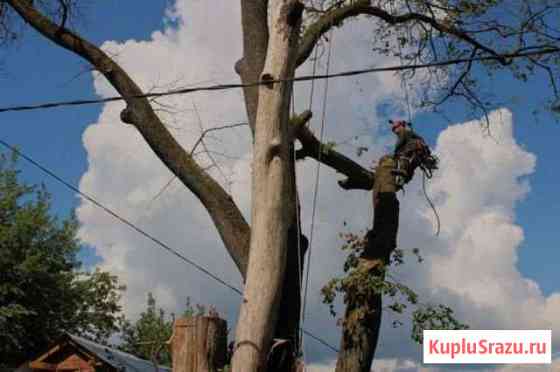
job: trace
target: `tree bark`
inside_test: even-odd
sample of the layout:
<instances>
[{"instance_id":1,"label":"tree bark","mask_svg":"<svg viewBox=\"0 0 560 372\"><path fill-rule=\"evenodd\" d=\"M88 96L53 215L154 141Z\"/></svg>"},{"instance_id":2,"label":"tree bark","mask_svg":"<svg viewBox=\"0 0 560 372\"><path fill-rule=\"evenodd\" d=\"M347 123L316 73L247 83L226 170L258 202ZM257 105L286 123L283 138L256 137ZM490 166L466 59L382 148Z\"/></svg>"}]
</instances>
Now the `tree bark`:
<instances>
[{"instance_id":1,"label":"tree bark","mask_svg":"<svg viewBox=\"0 0 560 372\"><path fill-rule=\"evenodd\" d=\"M343 329L341 344L336 367L335 372L370 372L371 365L374 357L379 335L381 325L382 305L382 296L378 294L370 298L360 298L351 300L346 304L345 320L349 320L357 317L361 312L365 313L354 327L346 326Z\"/></svg>"},{"instance_id":2,"label":"tree bark","mask_svg":"<svg viewBox=\"0 0 560 372\"><path fill-rule=\"evenodd\" d=\"M288 237L288 243L287 262L285 276L283 283L282 294L278 312L278 319L274 335L274 339L279 340L278 346L271 350L267 363L267 372L279 372L292 371L296 362L296 356L300 349L299 336L300 325L302 281L304 262L304 257L308 247L308 241L303 235L299 235L300 241L298 245L298 229L295 220L289 230Z\"/></svg>"},{"instance_id":3,"label":"tree bark","mask_svg":"<svg viewBox=\"0 0 560 372\"><path fill-rule=\"evenodd\" d=\"M265 63L269 36L268 25L268 0L241 0L241 22L243 34L243 58L237 62L235 68L241 79L243 84L250 84L259 81L261 73ZM243 88L244 96L244 100L250 127L254 133L258 104L259 88L255 86Z\"/></svg>"},{"instance_id":4,"label":"tree bark","mask_svg":"<svg viewBox=\"0 0 560 372\"><path fill-rule=\"evenodd\" d=\"M382 312L382 294L377 292L372 295L361 296L346 292L345 301L347 306L343 326L343 331L340 350L337 362L336 372L369 372L377 346L381 326ZM393 168L392 163L380 162L376 175L376 181L374 187L374 220L372 230L368 233L366 248L362 255L363 260L359 265L358 270L365 270L371 275L375 275L384 280L385 270L389 263L390 257L396 246L399 218L399 202L396 196L396 187L394 183L394 178L391 172Z\"/></svg>"},{"instance_id":5,"label":"tree bark","mask_svg":"<svg viewBox=\"0 0 560 372\"><path fill-rule=\"evenodd\" d=\"M258 107L255 125L255 139L253 165L252 222L250 253L245 290L236 332L236 345L232 362L232 372L252 372L263 371L277 320L284 279L287 256L287 240L289 228L296 208L296 200L293 188L293 172L290 171L293 155L291 151L293 139L290 135L289 124L289 112L291 92L291 85L286 83L259 85ZM294 60L303 5L296 0L273 0L271 4L271 28L265 65L261 77L262 82L293 77L295 66Z\"/></svg>"},{"instance_id":6,"label":"tree bark","mask_svg":"<svg viewBox=\"0 0 560 372\"><path fill-rule=\"evenodd\" d=\"M248 259L250 228L240 211L229 194L206 172L194 160L178 143L157 116L146 98L133 98L144 94L138 86L118 64L99 48L76 34L55 24L37 10L30 1L22 0L10 0L6 2L32 27L48 39L86 60L108 79L109 83L125 98L127 105L121 116L124 121L134 125L157 156L202 203L210 215L230 255L244 278Z\"/></svg>"},{"instance_id":7,"label":"tree bark","mask_svg":"<svg viewBox=\"0 0 560 372\"><path fill-rule=\"evenodd\" d=\"M174 372L217 372L222 370L226 364L227 346L227 325L226 321L217 317L199 316L183 318L175 320L172 342L172 356L173 364L172 368Z\"/></svg>"}]
</instances>

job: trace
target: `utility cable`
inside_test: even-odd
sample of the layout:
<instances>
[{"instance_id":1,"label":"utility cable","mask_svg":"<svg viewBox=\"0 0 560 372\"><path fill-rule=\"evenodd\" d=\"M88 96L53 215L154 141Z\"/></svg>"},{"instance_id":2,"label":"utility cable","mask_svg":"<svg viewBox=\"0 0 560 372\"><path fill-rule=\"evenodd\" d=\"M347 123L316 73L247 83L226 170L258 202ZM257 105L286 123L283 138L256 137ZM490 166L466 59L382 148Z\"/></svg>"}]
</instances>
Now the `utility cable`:
<instances>
[{"instance_id":1,"label":"utility cable","mask_svg":"<svg viewBox=\"0 0 560 372\"><path fill-rule=\"evenodd\" d=\"M436 62L419 64L415 64L404 66L392 66L352 70L345 71L337 73L318 75L314 76L310 75L301 76L288 79L268 80L242 84L242 83L219 84L178 89L161 92L155 92L129 96L115 96L98 99L84 99L44 103L32 105L10 106L0 108L0 113L20 111L28 111L68 106L76 106L112 102L138 98L148 98L187 94L204 91L217 91L253 87L261 85L269 85L277 83L294 82L329 79L339 77L346 77L371 73L410 70L425 69L433 67L441 67L465 63L504 60L504 59L509 61L520 58L546 55L560 52L560 48L544 48L539 50L498 55L494 56L484 56L472 58L460 58Z\"/></svg>"},{"instance_id":2,"label":"utility cable","mask_svg":"<svg viewBox=\"0 0 560 372\"><path fill-rule=\"evenodd\" d=\"M148 233L131 222L118 214L98 201L94 197L83 192L78 188L35 160L4 140L0 139L0 144L34 166L72 191L75 192L122 223L128 226L141 235L153 242L158 246L166 250L204 274L219 283L228 288L239 295L243 297L243 292L211 272L207 269L194 261L186 257L159 239ZM307 330L303 330L303 332L333 351L338 352L338 349L331 345L326 341Z\"/></svg>"}]
</instances>

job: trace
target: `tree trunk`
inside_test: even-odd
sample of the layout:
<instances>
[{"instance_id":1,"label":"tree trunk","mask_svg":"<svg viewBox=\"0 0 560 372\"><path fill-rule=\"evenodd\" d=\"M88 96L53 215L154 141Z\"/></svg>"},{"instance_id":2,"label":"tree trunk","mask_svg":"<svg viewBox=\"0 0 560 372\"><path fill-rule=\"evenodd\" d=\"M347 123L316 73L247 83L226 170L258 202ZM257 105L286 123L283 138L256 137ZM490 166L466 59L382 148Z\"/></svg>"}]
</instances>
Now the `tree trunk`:
<instances>
[{"instance_id":1,"label":"tree trunk","mask_svg":"<svg viewBox=\"0 0 560 372\"><path fill-rule=\"evenodd\" d=\"M172 354L173 364L172 368L174 372L217 372L224 368L226 363L227 347L227 325L226 321L217 317L198 316L178 319L175 322L172 343Z\"/></svg>"},{"instance_id":2,"label":"tree trunk","mask_svg":"<svg viewBox=\"0 0 560 372\"><path fill-rule=\"evenodd\" d=\"M245 290L236 332L236 343L232 363L232 372L255 372L264 370L278 316L278 311L284 283L284 275L287 258L287 237L296 206L295 194L293 188L293 172L290 172L293 157L289 124L289 112L291 92L291 85L283 82L259 86L258 107L255 126L255 140L253 164L252 221L251 240ZM261 77L262 81L285 79L293 77L295 67L294 58L297 48L298 31L301 21L302 4L295 0L271 0L271 28L265 65Z\"/></svg>"},{"instance_id":3,"label":"tree trunk","mask_svg":"<svg viewBox=\"0 0 560 372\"><path fill-rule=\"evenodd\" d=\"M278 372L293 371L298 353L300 351L299 334L300 326L302 278L303 277L304 257L308 247L308 240L302 235L299 236L300 241L298 247L298 232L297 225L294 223L289 231L287 261L285 277L283 284L282 295L279 310L279 315L274 336L275 339L285 341L278 344L270 353L267 364L267 371L272 372Z\"/></svg>"},{"instance_id":4,"label":"tree trunk","mask_svg":"<svg viewBox=\"0 0 560 372\"><path fill-rule=\"evenodd\" d=\"M336 368L336 372L369 372L375 353L381 327L382 309L382 294L378 293L368 296L356 296L351 293L346 293L345 297L347 306L344 319L342 340ZM357 270L367 270L370 275L376 275L384 278L386 268L389 263L391 253L396 247L399 217L399 202L396 196L396 188L392 171L394 165L390 159L381 160L376 172L373 195L374 209L374 216L373 229L368 233L366 249L362 255L363 260Z\"/></svg>"},{"instance_id":5,"label":"tree trunk","mask_svg":"<svg viewBox=\"0 0 560 372\"><path fill-rule=\"evenodd\" d=\"M359 298L350 300L347 304L345 315L345 323L351 319L356 318L363 312L366 312L353 327L344 325L340 350L338 358L335 372L369 372L371 367L377 344L381 325L382 311L382 297L379 293L370 298Z\"/></svg>"}]
</instances>

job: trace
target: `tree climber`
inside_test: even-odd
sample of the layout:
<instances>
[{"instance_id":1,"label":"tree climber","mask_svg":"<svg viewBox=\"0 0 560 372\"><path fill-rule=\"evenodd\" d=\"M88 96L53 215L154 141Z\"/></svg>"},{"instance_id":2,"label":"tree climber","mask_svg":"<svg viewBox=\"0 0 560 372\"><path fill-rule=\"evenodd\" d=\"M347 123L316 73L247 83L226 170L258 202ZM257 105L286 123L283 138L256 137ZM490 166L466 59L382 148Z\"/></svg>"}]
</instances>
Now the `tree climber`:
<instances>
[{"instance_id":1,"label":"tree climber","mask_svg":"<svg viewBox=\"0 0 560 372\"><path fill-rule=\"evenodd\" d=\"M429 148L423 138L416 134L411 128L411 124L403 120L395 121L389 120L392 131L398 138L393 154L383 156L379 161L375 171L375 180L373 188L373 201L374 215L373 228L367 233L367 244L361 258L368 260L381 259L385 265L389 263L390 255L396 247L399 217L399 202L396 196L397 191L403 189L404 185L412 180L416 168L420 167L429 179L432 175L433 170L437 169L437 159L431 153Z\"/></svg>"}]
</instances>

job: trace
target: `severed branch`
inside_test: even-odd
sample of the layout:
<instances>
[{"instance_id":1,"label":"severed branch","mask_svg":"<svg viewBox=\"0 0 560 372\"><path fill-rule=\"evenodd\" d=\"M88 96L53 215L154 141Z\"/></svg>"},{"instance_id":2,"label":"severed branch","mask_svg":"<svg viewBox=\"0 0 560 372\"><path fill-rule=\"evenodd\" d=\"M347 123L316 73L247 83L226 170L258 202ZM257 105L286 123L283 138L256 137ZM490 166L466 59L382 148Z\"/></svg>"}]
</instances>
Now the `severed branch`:
<instances>
[{"instance_id":1,"label":"severed branch","mask_svg":"<svg viewBox=\"0 0 560 372\"><path fill-rule=\"evenodd\" d=\"M341 187L346 190L354 189L371 190L373 186L374 178L374 173L366 169L351 159L329 147L321 143L306 125L311 118L312 114L308 109L302 113L292 118L291 122L294 133L294 138L298 139L302 146L302 148L296 151L296 159L299 160L309 157L319 161L347 177L346 179L338 182Z\"/></svg>"}]
</instances>

